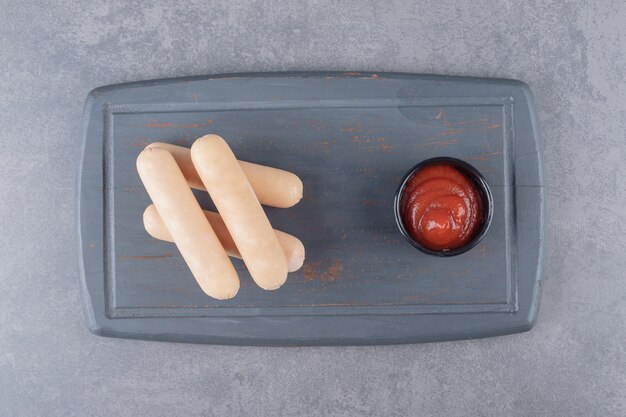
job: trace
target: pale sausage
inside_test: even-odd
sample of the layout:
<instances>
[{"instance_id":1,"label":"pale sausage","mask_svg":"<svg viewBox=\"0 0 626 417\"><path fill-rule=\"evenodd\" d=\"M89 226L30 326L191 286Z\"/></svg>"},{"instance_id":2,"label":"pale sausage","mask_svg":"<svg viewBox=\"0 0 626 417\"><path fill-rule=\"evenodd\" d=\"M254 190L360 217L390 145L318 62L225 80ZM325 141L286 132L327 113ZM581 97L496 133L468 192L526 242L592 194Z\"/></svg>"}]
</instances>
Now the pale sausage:
<instances>
[{"instance_id":1,"label":"pale sausage","mask_svg":"<svg viewBox=\"0 0 626 417\"><path fill-rule=\"evenodd\" d=\"M298 203L301 199L303 194L303 185L298 176L288 171L243 161L238 161L261 204L274 207L283 208L291 207ZM201 190L205 190L204 185L198 175L192 162L189 148L170 144L157 142L149 145L147 147L157 147L165 149L169 151L175 159L184 175L190 187Z\"/></svg>"},{"instance_id":2,"label":"pale sausage","mask_svg":"<svg viewBox=\"0 0 626 417\"><path fill-rule=\"evenodd\" d=\"M302 267L305 257L305 248L301 241L296 237L278 230L274 230L277 238L284 252L287 259L289 272L294 272ZM204 213L226 252L229 256L241 259L241 256L220 215L214 212L204 210ZM150 204L145 210L143 216L144 227L149 234L156 239L171 242L173 241L155 206Z\"/></svg>"},{"instance_id":3,"label":"pale sausage","mask_svg":"<svg viewBox=\"0 0 626 417\"><path fill-rule=\"evenodd\" d=\"M191 157L197 172L222 218L239 251L248 270L256 283L263 289L270 290L279 288L286 280L288 271L287 260L269 221L241 167L227 143L218 135L205 135L194 142L191 149ZM157 205L157 209L164 219L164 215Z\"/></svg>"},{"instance_id":4,"label":"pale sausage","mask_svg":"<svg viewBox=\"0 0 626 417\"><path fill-rule=\"evenodd\" d=\"M154 147L143 150L137 159L137 169L144 186L162 218L165 225L199 285L206 294L217 299L226 299L234 297L238 291L240 285L238 276L231 262L188 185L174 158L167 150Z\"/></svg>"}]
</instances>

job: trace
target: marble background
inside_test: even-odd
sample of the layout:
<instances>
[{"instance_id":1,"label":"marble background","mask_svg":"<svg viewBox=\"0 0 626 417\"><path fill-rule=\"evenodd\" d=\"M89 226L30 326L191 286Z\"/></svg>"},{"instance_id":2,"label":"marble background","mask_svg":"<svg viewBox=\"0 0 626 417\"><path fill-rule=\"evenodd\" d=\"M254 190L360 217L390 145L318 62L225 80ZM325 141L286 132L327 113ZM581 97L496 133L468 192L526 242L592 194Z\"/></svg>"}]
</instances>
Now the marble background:
<instances>
[{"instance_id":1,"label":"marble background","mask_svg":"<svg viewBox=\"0 0 626 417\"><path fill-rule=\"evenodd\" d=\"M626 416L626 145L626 4L621 1L431 1L171 1L0 1L0 293L0 416L214 416L223 415L286 416ZM263 348L190 345L107 339L91 335L84 326L78 280L75 235L74 181L78 158L80 118L86 93L95 86L144 79L231 72L290 70L374 70L516 78L527 82L534 92L544 141L550 215L544 289L538 324L530 333L482 340L419 345L334 348Z\"/></svg>"}]
</instances>

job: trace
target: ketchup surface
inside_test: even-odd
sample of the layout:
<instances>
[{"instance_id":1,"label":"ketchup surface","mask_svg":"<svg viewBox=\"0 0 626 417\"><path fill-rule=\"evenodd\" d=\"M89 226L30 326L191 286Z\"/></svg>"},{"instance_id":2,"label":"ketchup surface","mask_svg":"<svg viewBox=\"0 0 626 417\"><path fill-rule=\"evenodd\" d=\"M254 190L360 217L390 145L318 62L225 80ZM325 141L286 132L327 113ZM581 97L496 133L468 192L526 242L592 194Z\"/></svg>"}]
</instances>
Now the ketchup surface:
<instances>
[{"instance_id":1,"label":"ketchup surface","mask_svg":"<svg viewBox=\"0 0 626 417\"><path fill-rule=\"evenodd\" d=\"M478 231L484 219L484 204L482 196L474 183L463 172L452 165L444 162L426 166L415 173L406 184L401 196L400 205L401 214L405 227L414 240L430 250L443 251L459 248L470 241Z\"/></svg>"}]
</instances>

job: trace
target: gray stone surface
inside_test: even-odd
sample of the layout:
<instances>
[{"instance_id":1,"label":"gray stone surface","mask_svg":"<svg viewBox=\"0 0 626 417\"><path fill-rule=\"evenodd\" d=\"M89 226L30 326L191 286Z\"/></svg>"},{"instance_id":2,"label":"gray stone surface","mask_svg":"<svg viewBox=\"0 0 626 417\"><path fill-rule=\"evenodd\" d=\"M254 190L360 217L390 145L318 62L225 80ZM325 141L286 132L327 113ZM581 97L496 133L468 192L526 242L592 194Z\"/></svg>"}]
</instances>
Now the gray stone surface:
<instances>
[{"instance_id":1,"label":"gray stone surface","mask_svg":"<svg viewBox=\"0 0 626 417\"><path fill-rule=\"evenodd\" d=\"M626 5L620 1L397 1L293 2L247 1L129 2L118 0L100 4L85 1L31 2L0 0L0 222L3 234L0 244L0 416L100 416L321 415L520 416L626 416L626 255L626 77ZM73 202L81 110L86 93L95 86L143 79L228 72L295 70L345 70L349 69L511 77L526 81L534 91L544 139L550 214L546 279L538 325L529 333L483 340L420 345L356 348L248 348L158 343L98 338L84 327L78 283Z\"/></svg>"}]
</instances>

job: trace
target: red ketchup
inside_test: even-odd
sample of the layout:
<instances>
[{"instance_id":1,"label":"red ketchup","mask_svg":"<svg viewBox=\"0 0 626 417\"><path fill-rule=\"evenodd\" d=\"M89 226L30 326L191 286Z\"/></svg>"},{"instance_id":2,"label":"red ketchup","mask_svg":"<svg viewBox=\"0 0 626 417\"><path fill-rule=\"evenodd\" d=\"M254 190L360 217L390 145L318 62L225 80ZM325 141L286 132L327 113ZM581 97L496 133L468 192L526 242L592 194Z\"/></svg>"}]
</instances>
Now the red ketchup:
<instances>
[{"instance_id":1,"label":"red ketchup","mask_svg":"<svg viewBox=\"0 0 626 417\"><path fill-rule=\"evenodd\" d=\"M482 196L473 181L453 165L442 162L427 166L414 173L405 186L401 196L400 205L401 214L405 227L412 238L426 248L435 251L445 251L458 248L471 241L480 228L484 218L485 209Z\"/></svg>"}]
</instances>

